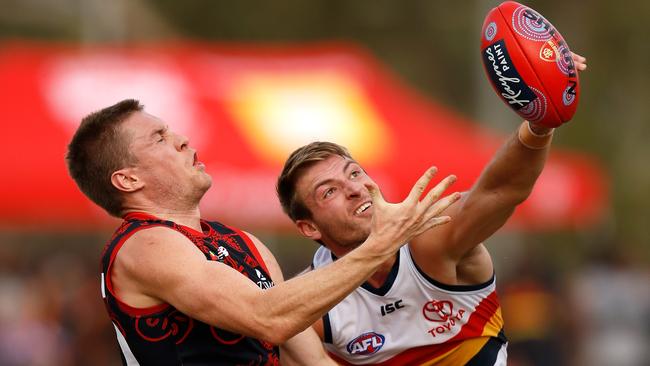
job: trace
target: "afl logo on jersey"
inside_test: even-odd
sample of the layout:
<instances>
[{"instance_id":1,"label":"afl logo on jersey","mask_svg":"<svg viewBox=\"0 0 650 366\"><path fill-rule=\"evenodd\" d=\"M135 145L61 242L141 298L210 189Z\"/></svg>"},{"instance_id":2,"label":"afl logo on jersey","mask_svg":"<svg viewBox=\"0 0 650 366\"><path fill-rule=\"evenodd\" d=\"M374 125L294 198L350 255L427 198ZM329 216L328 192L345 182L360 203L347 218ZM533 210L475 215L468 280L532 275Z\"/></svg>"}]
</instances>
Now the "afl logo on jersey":
<instances>
[{"instance_id":1,"label":"afl logo on jersey","mask_svg":"<svg viewBox=\"0 0 650 366\"><path fill-rule=\"evenodd\" d=\"M369 355L373 354L377 352L381 349L385 342L385 338L383 335L373 332L369 332L361 335L357 337L348 343L347 350L350 354L355 355Z\"/></svg>"}]
</instances>

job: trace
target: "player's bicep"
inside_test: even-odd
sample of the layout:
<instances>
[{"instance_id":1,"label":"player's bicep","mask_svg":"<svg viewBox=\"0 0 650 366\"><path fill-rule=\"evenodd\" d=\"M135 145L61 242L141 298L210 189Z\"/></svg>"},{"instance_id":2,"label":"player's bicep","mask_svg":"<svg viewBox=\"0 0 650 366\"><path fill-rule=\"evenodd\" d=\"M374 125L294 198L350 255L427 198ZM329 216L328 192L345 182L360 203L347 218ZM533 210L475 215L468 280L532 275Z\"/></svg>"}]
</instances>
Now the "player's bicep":
<instances>
[{"instance_id":1,"label":"player's bicep","mask_svg":"<svg viewBox=\"0 0 650 366\"><path fill-rule=\"evenodd\" d=\"M251 308L261 291L253 282L229 266L215 261L208 261L200 251L188 239L178 232L164 228L153 228L138 233L125 244L123 260L126 274L136 281L144 294L157 298L170 304L186 315L212 325L239 333L253 336L257 335L255 320L249 314L256 312Z\"/></svg>"},{"instance_id":2,"label":"player's bicep","mask_svg":"<svg viewBox=\"0 0 650 366\"><path fill-rule=\"evenodd\" d=\"M183 235L171 229L162 227L156 227L138 232L131 237L122 247L116 258L115 263L131 281L135 283L139 291L146 295L166 301L174 291L188 279L196 269L204 264L205 258L199 250ZM181 272L180 268L187 269Z\"/></svg>"}]
</instances>

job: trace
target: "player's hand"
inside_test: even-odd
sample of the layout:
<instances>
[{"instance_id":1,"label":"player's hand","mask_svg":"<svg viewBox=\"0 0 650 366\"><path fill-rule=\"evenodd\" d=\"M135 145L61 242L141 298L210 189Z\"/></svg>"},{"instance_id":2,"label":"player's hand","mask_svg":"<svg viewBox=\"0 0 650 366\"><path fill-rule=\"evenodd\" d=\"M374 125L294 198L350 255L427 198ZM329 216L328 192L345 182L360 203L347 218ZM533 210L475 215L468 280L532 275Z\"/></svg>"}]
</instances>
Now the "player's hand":
<instances>
[{"instance_id":1,"label":"player's hand","mask_svg":"<svg viewBox=\"0 0 650 366\"><path fill-rule=\"evenodd\" d=\"M587 59L584 57L578 54L571 52L572 58L573 61L575 66L578 71L585 71L587 68Z\"/></svg>"},{"instance_id":2,"label":"player's hand","mask_svg":"<svg viewBox=\"0 0 650 366\"><path fill-rule=\"evenodd\" d=\"M460 193L455 193L440 199L445 190L457 180L452 174L441 181L427 193L425 197L420 199L429 183L437 171L437 168L433 167L428 169L420 179L416 182L407 198L402 203L390 203L385 201L379 189L376 185L367 184L366 186L372 198L373 210L372 226L370 236L382 245L382 253L391 254L414 237L436 226L446 224L452 219L448 216L439 216L445 209L460 198Z\"/></svg>"}]
</instances>

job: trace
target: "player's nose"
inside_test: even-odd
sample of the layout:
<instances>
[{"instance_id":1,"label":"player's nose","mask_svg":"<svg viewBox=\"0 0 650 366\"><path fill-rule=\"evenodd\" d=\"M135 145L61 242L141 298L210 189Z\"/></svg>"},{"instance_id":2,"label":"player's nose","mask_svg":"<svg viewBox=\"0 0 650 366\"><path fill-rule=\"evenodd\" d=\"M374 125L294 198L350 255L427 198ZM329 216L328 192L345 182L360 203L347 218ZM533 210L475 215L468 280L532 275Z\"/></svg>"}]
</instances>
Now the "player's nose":
<instances>
[{"instance_id":1,"label":"player's nose","mask_svg":"<svg viewBox=\"0 0 650 366\"><path fill-rule=\"evenodd\" d=\"M345 187L346 195L350 198L355 198L360 197L365 191L366 193L366 188L362 182L352 181L348 181Z\"/></svg>"},{"instance_id":2,"label":"player's nose","mask_svg":"<svg viewBox=\"0 0 650 366\"><path fill-rule=\"evenodd\" d=\"M187 149L189 145L189 138L183 135L179 134L175 134L175 143L177 150L181 151Z\"/></svg>"}]
</instances>

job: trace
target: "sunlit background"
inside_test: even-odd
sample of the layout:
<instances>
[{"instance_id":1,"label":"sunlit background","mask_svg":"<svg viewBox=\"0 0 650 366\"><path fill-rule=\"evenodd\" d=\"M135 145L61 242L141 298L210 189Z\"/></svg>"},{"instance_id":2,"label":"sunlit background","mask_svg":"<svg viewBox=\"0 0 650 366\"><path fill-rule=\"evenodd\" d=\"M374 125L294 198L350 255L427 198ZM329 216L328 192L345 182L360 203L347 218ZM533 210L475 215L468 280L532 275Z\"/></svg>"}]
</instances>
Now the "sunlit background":
<instances>
[{"instance_id":1,"label":"sunlit background","mask_svg":"<svg viewBox=\"0 0 650 366\"><path fill-rule=\"evenodd\" d=\"M70 137L83 115L126 98L140 98L148 111L166 120L174 129L188 135L215 181L202 204L202 214L257 234L275 254L288 278L308 266L317 244L301 239L281 212L273 187L284 160L293 149L312 140L331 140L347 146L392 200L400 199L423 170L431 164L460 177L456 189L467 189L505 136L516 128L520 119L495 96L482 69L479 48L483 17L498 1L286 0L282 1L0 0L0 108L2 131L0 210L0 365L119 365L117 342L100 298L98 257L117 223L85 199L67 175L63 158ZM581 75L582 96L574 120L556 132L552 157L531 198L519 209L508 225L486 242L496 264L498 284L509 340L509 365L650 365L650 165L650 122L648 116L650 97L650 2L536 0L525 2L555 24L574 51L588 57L589 70Z\"/></svg>"}]
</instances>

